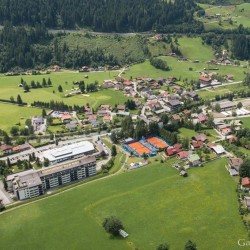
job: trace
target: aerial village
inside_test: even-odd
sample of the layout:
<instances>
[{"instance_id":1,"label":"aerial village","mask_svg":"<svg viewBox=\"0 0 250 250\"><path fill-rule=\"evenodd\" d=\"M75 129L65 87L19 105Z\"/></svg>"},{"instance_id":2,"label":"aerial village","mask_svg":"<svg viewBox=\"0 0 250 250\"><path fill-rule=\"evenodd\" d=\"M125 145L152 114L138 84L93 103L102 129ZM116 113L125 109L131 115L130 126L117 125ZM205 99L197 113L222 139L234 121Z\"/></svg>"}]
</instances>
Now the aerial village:
<instances>
[{"instance_id":1,"label":"aerial village","mask_svg":"<svg viewBox=\"0 0 250 250\"><path fill-rule=\"evenodd\" d=\"M102 84L95 83L93 88L101 94L103 90L110 89L121 92L128 100L122 104L101 104L97 109L88 104L72 110L62 108L43 111L42 116L33 116L25 129L32 127L32 135L43 138L35 147L28 141L11 144L5 143L0 146L1 157L9 166L18 165L18 171L14 170L7 176L5 187L9 195L5 202L10 203L16 200L22 200L35 197L50 192L54 188L97 175L101 172L107 171L107 166L113 159L112 148L108 147L107 143L113 143L126 158L119 163L120 171L131 170L148 165L153 160L159 160L163 163L169 159L176 159L172 165L180 176L188 177L188 168L201 166L205 163L225 156L230 159L230 164L225 166L231 176L238 176L240 167L243 163L244 153L237 151L234 145L240 145L247 150L250 146L249 140L243 144L238 135L244 122L241 118L248 117L250 113L250 104L248 98L237 100L233 99L230 95L210 101L204 101L198 94L204 89L215 93L217 87L234 83L234 75L219 76L216 69L197 73L197 81L191 83L190 87L184 88L178 83L180 79L174 76L170 76L166 78L161 77L157 79L141 76L134 78L127 79L122 75L129 70L129 66L121 69L117 66L110 68L99 67L95 69L84 66L80 68L79 73L83 73L113 70L121 72L113 80L109 79L104 80ZM231 65L227 52L224 50L216 55L217 59L209 62L210 66L218 64ZM69 98L74 95L90 96L81 90L82 82L73 82L73 89L65 94L65 98ZM250 179L242 181L242 188L250 188ZM63 69L56 64L50 71L59 72ZM130 133L123 127L126 123L135 132ZM176 53L171 53L165 56L175 57ZM137 132L141 127L145 127L144 131ZM179 60L185 61L189 59L183 58ZM18 87L24 87L21 82ZM36 167L29 163L33 161ZM40 105L34 102L33 106ZM82 78L88 78L87 74Z\"/></svg>"}]
</instances>

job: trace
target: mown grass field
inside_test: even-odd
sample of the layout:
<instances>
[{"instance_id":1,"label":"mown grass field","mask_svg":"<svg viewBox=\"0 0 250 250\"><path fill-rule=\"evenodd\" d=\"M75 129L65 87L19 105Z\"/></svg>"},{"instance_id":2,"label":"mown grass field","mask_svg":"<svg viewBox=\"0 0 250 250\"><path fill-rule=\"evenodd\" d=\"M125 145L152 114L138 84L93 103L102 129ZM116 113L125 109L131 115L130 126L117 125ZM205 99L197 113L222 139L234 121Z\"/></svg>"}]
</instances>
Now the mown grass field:
<instances>
[{"instance_id":1,"label":"mown grass field","mask_svg":"<svg viewBox=\"0 0 250 250\"><path fill-rule=\"evenodd\" d=\"M243 128L247 128L250 129L250 117L246 117L245 118L241 118L239 119L243 122L243 126L242 124Z\"/></svg>"},{"instance_id":2,"label":"mown grass field","mask_svg":"<svg viewBox=\"0 0 250 250\"><path fill-rule=\"evenodd\" d=\"M20 127L24 128L25 124L25 120L33 118L31 117L37 115L41 116L42 114L42 109L29 107L21 107L16 105L3 103L0 103L0 129L2 129L8 132L9 132L11 127L16 125L20 123Z\"/></svg>"},{"instance_id":3,"label":"mown grass field","mask_svg":"<svg viewBox=\"0 0 250 250\"><path fill-rule=\"evenodd\" d=\"M95 108L101 104L108 104L113 105L125 102L128 98L124 96L122 92L115 91L111 89L90 93L85 96L81 95L81 94L66 98L64 95L70 93L72 88L76 88L78 85L73 85L73 81L77 81L84 80L85 84L92 83L98 81L101 85L104 79L113 79L118 75L118 71L112 71L110 72L80 73L64 72L54 73L47 75L40 75L32 76L34 75L22 76L22 78L30 85L31 80L38 81L41 83L43 78L47 79L50 78L52 82L52 87L33 89L32 88L30 92L26 93L23 92L23 88L17 87L21 80L21 76L0 76L0 99L7 99L9 100L12 95L16 101L16 99L18 94L20 94L23 101L26 102L31 103L34 101L41 101L48 102L52 100L57 101L62 101L69 105L75 105L73 104L82 105L88 103ZM58 85L61 85L63 89L63 94L58 91ZM84 79L84 75L88 75L90 77L88 79Z\"/></svg>"},{"instance_id":4,"label":"mown grass field","mask_svg":"<svg viewBox=\"0 0 250 250\"><path fill-rule=\"evenodd\" d=\"M217 95L223 95L227 93L229 93L235 91L248 90L248 87L241 83L236 83L238 84L234 84L225 86L216 87L213 91L212 89L206 90L201 90L198 92L200 97L202 97L204 99L212 99Z\"/></svg>"},{"instance_id":5,"label":"mown grass field","mask_svg":"<svg viewBox=\"0 0 250 250\"><path fill-rule=\"evenodd\" d=\"M204 4L199 4L205 11L207 15L211 16L212 15L220 14L221 18L214 19L198 18L197 17L198 20L203 22L206 29L208 30L217 28L222 29L231 29L236 28L241 24L245 27L250 27L250 3L243 3L238 5L237 6L235 2L231 5L225 6L219 6ZM232 20L232 24L230 24L228 20L230 17ZM219 25L219 20L221 20L221 25Z\"/></svg>"},{"instance_id":6,"label":"mown grass field","mask_svg":"<svg viewBox=\"0 0 250 250\"><path fill-rule=\"evenodd\" d=\"M174 76L180 79L180 85L184 79L197 81L199 78L199 72L206 70L207 71L215 71L210 68L218 68L217 73L222 76L229 74L233 74L235 77L235 81L239 81L244 79L244 71L247 71L243 67L227 66L214 65L209 65L207 62L214 58L214 52L212 48L202 43L202 39L198 37L182 37L178 39L179 47L184 57L189 59L189 61L178 61L178 58L166 56L160 56L159 58L166 61L168 65L171 69L170 71L164 71L154 68L148 60L142 63L131 66L124 76L128 78L132 77L133 78L142 76L146 77L151 77L157 79L160 77L165 77ZM198 60L198 63L193 61Z\"/></svg>"},{"instance_id":7,"label":"mown grass field","mask_svg":"<svg viewBox=\"0 0 250 250\"><path fill-rule=\"evenodd\" d=\"M171 168L169 163L154 163L146 167L85 185L57 196L28 205L2 215L0 221L0 240L2 249L82 249L99 250L136 249L150 250L155 249L158 244L167 241L173 250L183 249L186 241L190 239L196 242L200 250L240 249L237 245L238 238L247 238L247 234L241 220L238 210L238 204L235 189L236 185L224 167L227 159L223 158L207 164L202 168L190 169L188 178L181 178L175 169ZM115 215L121 219L129 235L128 239L113 239L106 234L101 225L104 218L110 215Z\"/></svg>"}]
</instances>

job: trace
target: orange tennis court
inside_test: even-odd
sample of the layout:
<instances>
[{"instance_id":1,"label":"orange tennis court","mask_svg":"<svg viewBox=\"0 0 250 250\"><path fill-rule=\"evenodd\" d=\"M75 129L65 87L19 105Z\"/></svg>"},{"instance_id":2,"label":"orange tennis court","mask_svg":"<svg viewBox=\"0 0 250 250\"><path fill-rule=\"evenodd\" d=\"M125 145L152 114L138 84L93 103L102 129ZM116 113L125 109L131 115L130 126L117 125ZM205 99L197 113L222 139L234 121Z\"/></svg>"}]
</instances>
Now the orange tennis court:
<instances>
[{"instance_id":1,"label":"orange tennis court","mask_svg":"<svg viewBox=\"0 0 250 250\"><path fill-rule=\"evenodd\" d=\"M169 146L167 143L157 137L153 137L149 138L145 141L147 141L155 146L160 149L163 149Z\"/></svg>"},{"instance_id":2,"label":"orange tennis court","mask_svg":"<svg viewBox=\"0 0 250 250\"><path fill-rule=\"evenodd\" d=\"M139 142L134 142L130 144L128 144L129 147L136 151L139 155L143 155L143 153L147 154L151 152L149 149Z\"/></svg>"}]
</instances>

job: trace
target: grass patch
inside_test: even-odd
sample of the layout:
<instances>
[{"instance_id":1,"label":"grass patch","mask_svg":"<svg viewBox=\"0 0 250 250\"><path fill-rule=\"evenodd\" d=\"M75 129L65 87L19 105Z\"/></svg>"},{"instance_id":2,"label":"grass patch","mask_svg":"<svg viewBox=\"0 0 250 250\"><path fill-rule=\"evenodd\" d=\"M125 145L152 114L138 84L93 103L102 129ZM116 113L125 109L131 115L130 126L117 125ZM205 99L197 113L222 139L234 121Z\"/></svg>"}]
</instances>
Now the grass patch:
<instances>
[{"instance_id":1,"label":"grass patch","mask_svg":"<svg viewBox=\"0 0 250 250\"><path fill-rule=\"evenodd\" d=\"M25 122L27 119L31 119L34 115L40 116L42 113L42 109L29 107L23 107L12 104L2 103L0 103L0 110L1 110L0 114L0 118L1 124L0 128L9 132L12 126L17 126L21 128L25 127ZM0 92L1 94L1 90L0 88ZM16 124L20 124L20 126L18 125Z\"/></svg>"},{"instance_id":2,"label":"grass patch","mask_svg":"<svg viewBox=\"0 0 250 250\"><path fill-rule=\"evenodd\" d=\"M51 249L73 248L78 249L84 244L90 249L130 249L131 244L140 249L150 250L155 249L158 244L167 240L174 249L182 249L186 241L190 238L197 243L199 249L237 249L237 239L247 237L246 232L238 212L238 204L235 189L236 185L223 166L228 159L220 159L207 164L202 168L190 169L188 178L181 178L175 169L169 167L165 164L156 163L150 167L146 167L83 186L55 197L26 206L2 215L0 222L0 235L2 248L18 249L22 248ZM120 218L124 224L129 234L129 238L124 240L112 239L106 234L101 225L103 218L110 215L114 215ZM29 237L25 237L28 233Z\"/></svg>"}]
</instances>

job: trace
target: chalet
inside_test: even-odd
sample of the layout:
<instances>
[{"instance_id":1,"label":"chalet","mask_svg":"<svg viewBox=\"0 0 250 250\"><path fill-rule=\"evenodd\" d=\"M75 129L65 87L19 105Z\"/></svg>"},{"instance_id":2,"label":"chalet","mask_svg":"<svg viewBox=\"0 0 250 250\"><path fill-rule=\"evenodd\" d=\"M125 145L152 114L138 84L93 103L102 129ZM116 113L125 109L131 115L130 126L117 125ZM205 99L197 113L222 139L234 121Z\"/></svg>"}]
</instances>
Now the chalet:
<instances>
[{"instance_id":1,"label":"chalet","mask_svg":"<svg viewBox=\"0 0 250 250\"><path fill-rule=\"evenodd\" d=\"M200 157L198 154L193 154L188 156L188 161L191 166L199 166L201 164Z\"/></svg>"},{"instance_id":2,"label":"chalet","mask_svg":"<svg viewBox=\"0 0 250 250\"><path fill-rule=\"evenodd\" d=\"M237 138L233 136L232 135L229 139L228 137L228 142L231 144L237 141Z\"/></svg>"},{"instance_id":3,"label":"chalet","mask_svg":"<svg viewBox=\"0 0 250 250\"><path fill-rule=\"evenodd\" d=\"M103 122L106 123L110 123L111 122L111 118L113 117L110 116L104 116L103 118Z\"/></svg>"},{"instance_id":4,"label":"chalet","mask_svg":"<svg viewBox=\"0 0 250 250\"><path fill-rule=\"evenodd\" d=\"M119 111L123 111L123 113L126 109L126 106L121 104L119 105L117 105L117 110Z\"/></svg>"},{"instance_id":5,"label":"chalet","mask_svg":"<svg viewBox=\"0 0 250 250\"><path fill-rule=\"evenodd\" d=\"M231 167L232 168L238 171L239 171L240 167L243 163L243 159L239 158L230 158L229 161L229 163Z\"/></svg>"},{"instance_id":6,"label":"chalet","mask_svg":"<svg viewBox=\"0 0 250 250\"><path fill-rule=\"evenodd\" d=\"M69 123L70 122L72 118L70 114L63 114L61 117L61 121L64 123Z\"/></svg>"},{"instance_id":7,"label":"chalet","mask_svg":"<svg viewBox=\"0 0 250 250\"><path fill-rule=\"evenodd\" d=\"M151 101L147 103L147 107L152 111L154 111L158 110L162 108L161 104L157 101Z\"/></svg>"},{"instance_id":8,"label":"chalet","mask_svg":"<svg viewBox=\"0 0 250 250\"><path fill-rule=\"evenodd\" d=\"M199 79L200 84L206 85L210 85L212 81L212 79L208 77L201 76Z\"/></svg>"},{"instance_id":9,"label":"chalet","mask_svg":"<svg viewBox=\"0 0 250 250\"><path fill-rule=\"evenodd\" d=\"M12 146L10 145L4 144L0 146L0 150L3 154L7 154L12 153Z\"/></svg>"},{"instance_id":10,"label":"chalet","mask_svg":"<svg viewBox=\"0 0 250 250\"><path fill-rule=\"evenodd\" d=\"M210 149L211 149L216 146L216 144L212 142L209 142L205 145Z\"/></svg>"},{"instance_id":11,"label":"chalet","mask_svg":"<svg viewBox=\"0 0 250 250\"><path fill-rule=\"evenodd\" d=\"M172 111L178 109L180 107L181 103L179 100L180 99L174 98L169 96L167 101L166 104L170 109Z\"/></svg>"},{"instance_id":12,"label":"chalet","mask_svg":"<svg viewBox=\"0 0 250 250\"><path fill-rule=\"evenodd\" d=\"M91 114L93 115L88 115L88 121L93 122L91 121L96 121L97 119L97 115Z\"/></svg>"},{"instance_id":13,"label":"chalet","mask_svg":"<svg viewBox=\"0 0 250 250\"><path fill-rule=\"evenodd\" d=\"M192 141L191 144L191 148L194 149L202 148L204 144L203 143L202 141Z\"/></svg>"},{"instance_id":14,"label":"chalet","mask_svg":"<svg viewBox=\"0 0 250 250\"><path fill-rule=\"evenodd\" d=\"M197 92L193 91L186 91L183 96L188 99L197 100L199 100L199 96L198 96Z\"/></svg>"},{"instance_id":15,"label":"chalet","mask_svg":"<svg viewBox=\"0 0 250 250\"><path fill-rule=\"evenodd\" d=\"M88 107L84 107L84 111L85 115L92 115L93 113L92 108Z\"/></svg>"},{"instance_id":16,"label":"chalet","mask_svg":"<svg viewBox=\"0 0 250 250\"><path fill-rule=\"evenodd\" d=\"M232 132L231 128L223 128L221 129L220 130L221 134L224 136L230 135Z\"/></svg>"},{"instance_id":17,"label":"chalet","mask_svg":"<svg viewBox=\"0 0 250 250\"><path fill-rule=\"evenodd\" d=\"M82 72L88 72L89 71L89 67L85 66L82 66L81 69Z\"/></svg>"},{"instance_id":18,"label":"chalet","mask_svg":"<svg viewBox=\"0 0 250 250\"><path fill-rule=\"evenodd\" d=\"M116 77L115 79L118 83L122 83L126 80L124 78L120 77Z\"/></svg>"},{"instance_id":19,"label":"chalet","mask_svg":"<svg viewBox=\"0 0 250 250\"><path fill-rule=\"evenodd\" d=\"M208 116L203 114L204 113L202 113L198 114L198 117L197 117L200 123L203 123L207 121L208 120Z\"/></svg>"},{"instance_id":20,"label":"chalet","mask_svg":"<svg viewBox=\"0 0 250 250\"><path fill-rule=\"evenodd\" d=\"M36 117L32 117L31 122L32 126L36 127L41 125L45 123L45 119L42 117L38 117L34 116Z\"/></svg>"},{"instance_id":21,"label":"chalet","mask_svg":"<svg viewBox=\"0 0 250 250\"><path fill-rule=\"evenodd\" d=\"M106 104L102 104L101 106L100 104L100 110L112 110L112 107L111 106Z\"/></svg>"},{"instance_id":22,"label":"chalet","mask_svg":"<svg viewBox=\"0 0 250 250\"><path fill-rule=\"evenodd\" d=\"M186 160L188 158L189 154L189 152L187 151L182 151L178 153L177 154L177 158L179 158L181 160Z\"/></svg>"},{"instance_id":23,"label":"chalet","mask_svg":"<svg viewBox=\"0 0 250 250\"><path fill-rule=\"evenodd\" d=\"M97 112L97 116L100 117L102 117L110 115L111 112L108 110L98 110Z\"/></svg>"},{"instance_id":24,"label":"chalet","mask_svg":"<svg viewBox=\"0 0 250 250\"><path fill-rule=\"evenodd\" d=\"M126 80L122 83L126 86L133 86L135 84L133 82Z\"/></svg>"},{"instance_id":25,"label":"chalet","mask_svg":"<svg viewBox=\"0 0 250 250\"><path fill-rule=\"evenodd\" d=\"M172 117L173 120L179 122L181 121L181 117L177 114L174 114Z\"/></svg>"},{"instance_id":26,"label":"chalet","mask_svg":"<svg viewBox=\"0 0 250 250\"><path fill-rule=\"evenodd\" d=\"M207 141L207 136L206 135L202 133L203 134L198 134L192 137L193 140L198 141L202 141L203 143Z\"/></svg>"},{"instance_id":27,"label":"chalet","mask_svg":"<svg viewBox=\"0 0 250 250\"><path fill-rule=\"evenodd\" d=\"M244 177L246 178L242 178L241 183L241 189L248 190L250 189L250 178L248 177Z\"/></svg>"},{"instance_id":28,"label":"chalet","mask_svg":"<svg viewBox=\"0 0 250 250\"><path fill-rule=\"evenodd\" d=\"M181 150L181 145L180 144L176 144L173 146L171 146L166 149L166 151L165 151L167 156L171 156L176 154L180 152Z\"/></svg>"}]
</instances>

